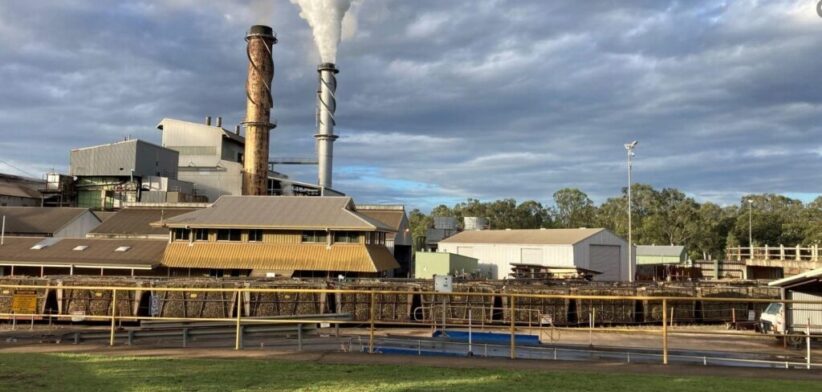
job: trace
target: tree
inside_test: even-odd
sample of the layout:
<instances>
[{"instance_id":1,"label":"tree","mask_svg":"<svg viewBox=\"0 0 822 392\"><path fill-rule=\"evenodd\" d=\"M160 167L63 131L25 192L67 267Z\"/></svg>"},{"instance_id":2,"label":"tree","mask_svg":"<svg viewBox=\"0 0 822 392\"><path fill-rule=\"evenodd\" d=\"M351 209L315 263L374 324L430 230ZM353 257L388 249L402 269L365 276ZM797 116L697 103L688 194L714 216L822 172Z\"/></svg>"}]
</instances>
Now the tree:
<instances>
[{"instance_id":1,"label":"tree","mask_svg":"<svg viewBox=\"0 0 822 392\"><path fill-rule=\"evenodd\" d=\"M585 193L578 189L574 188L565 188L557 191L553 194L553 198L556 209L554 216L554 220L558 227L568 228L589 227L594 226L596 215L596 208L590 198Z\"/></svg>"},{"instance_id":2,"label":"tree","mask_svg":"<svg viewBox=\"0 0 822 392\"><path fill-rule=\"evenodd\" d=\"M409 214L409 227L411 231L414 245L416 250L420 250L421 248L418 244L417 238L425 238L427 229L433 226L433 218L423 213L418 209L414 209Z\"/></svg>"}]
</instances>

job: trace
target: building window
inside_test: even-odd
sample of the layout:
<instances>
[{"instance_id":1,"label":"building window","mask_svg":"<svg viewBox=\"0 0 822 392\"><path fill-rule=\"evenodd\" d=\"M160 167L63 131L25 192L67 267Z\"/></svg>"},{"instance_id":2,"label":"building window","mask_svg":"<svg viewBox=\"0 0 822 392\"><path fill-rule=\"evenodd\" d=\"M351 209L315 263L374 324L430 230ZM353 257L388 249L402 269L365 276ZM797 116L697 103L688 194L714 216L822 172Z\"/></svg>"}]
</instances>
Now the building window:
<instances>
[{"instance_id":1,"label":"building window","mask_svg":"<svg viewBox=\"0 0 822 392\"><path fill-rule=\"evenodd\" d=\"M359 240L359 233L357 232L337 231L339 232L334 232L334 243L357 243Z\"/></svg>"},{"instance_id":2,"label":"building window","mask_svg":"<svg viewBox=\"0 0 822 392\"><path fill-rule=\"evenodd\" d=\"M189 239L189 235L190 231L189 229L179 228L175 228L177 229L173 229L172 233L174 242L175 241L188 241Z\"/></svg>"},{"instance_id":3,"label":"building window","mask_svg":"<svg viewBox=\"0 0 822 392\"><path fill-rule=\"evenodd\" d=\"M206 229L195 229L194 232L194 240L197 241L208 241L208 235L209 231Z\"/></svg>"},{"instance_id":4,"label":"building window","mask_svg":"<svg viewBox=\"0 0 822 392\"><path fill-rule=\"evenodd\" d=\"M241 241L241 231L236 229L218 229L217 232L217 241Z\"/></svg>"},{"instance_id":5,"label":"building window","mask_svg":"<svg viewBox=\"0 0 822 392\"><path fill-rule=\"evenodd\" d=\"M327 240L327 233L324 231L304 231L302 234L302 242L311 243L325 243Z\"/></svg>"},{"instance_id":6,"label":"building window","mask_svg":"<svg viewBox=\"0 0 822 392\"><path fill-rule=\"evenodd\" d=\"M263 237L263 231L261 230L249 230L248 233L248 242L261 242Z\"/></svg>"}]
</instances>

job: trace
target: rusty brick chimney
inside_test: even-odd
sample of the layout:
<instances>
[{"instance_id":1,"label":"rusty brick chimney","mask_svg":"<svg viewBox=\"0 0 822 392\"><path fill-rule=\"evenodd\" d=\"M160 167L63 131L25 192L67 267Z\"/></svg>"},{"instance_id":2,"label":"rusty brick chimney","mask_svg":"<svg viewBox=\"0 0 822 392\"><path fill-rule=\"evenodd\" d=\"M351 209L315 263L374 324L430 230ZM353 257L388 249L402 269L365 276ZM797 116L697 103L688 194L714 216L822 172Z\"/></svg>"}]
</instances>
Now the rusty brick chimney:
<instances>
[{"instance_id":1,"label":"rusty brick chimney","mask_svg":"<svg viewBox=\"0 0 822 392\"><path fill-rule=\"evenodd\" d=\"M274 70L272 55L272 46L278 42L271 27L262 25L253 25L246 36L247 46L247 54L249 61L246 89L247 107L246 117L243 123L246 129L242 191L243 195L267 195L267 186L269 149L269 131L277 126L270 120L270 113L273 106L271 87Z\"/></svg>"}]
</instances>

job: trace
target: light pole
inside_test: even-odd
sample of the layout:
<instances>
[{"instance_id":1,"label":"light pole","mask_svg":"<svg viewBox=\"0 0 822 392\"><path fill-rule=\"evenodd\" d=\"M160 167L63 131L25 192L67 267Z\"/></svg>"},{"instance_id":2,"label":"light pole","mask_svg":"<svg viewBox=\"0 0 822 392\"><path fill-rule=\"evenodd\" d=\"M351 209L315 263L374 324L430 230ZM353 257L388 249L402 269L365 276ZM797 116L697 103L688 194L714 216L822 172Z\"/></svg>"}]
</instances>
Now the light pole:
<instances>
[{"instance_id":1,"label":"light pole","mask_svg":"<svg viewBox=\"0 0 822 392\"><path fill-rule=\"evenodd\" d=\"M753 255L754 251L752 237L752 210L753 200L750 198L747 199L749 214L749 259L753 261Z\"/></svg>"},{"instance_id":2,"label":"light pole","mask_svg":"<svg viewBox=\"0 0 822 392\"><path fill-rule=\"evenodd\" d=\"M629 283L634 281L634 275L632 257L632 248L633 244L632 239L632 165L632 159L634 156L634 149L638 143L638 141L634 141L624 145L627 152L628 174L628 186L627 190L628 200L628 261Z\"/></svg>"}]
</instances>

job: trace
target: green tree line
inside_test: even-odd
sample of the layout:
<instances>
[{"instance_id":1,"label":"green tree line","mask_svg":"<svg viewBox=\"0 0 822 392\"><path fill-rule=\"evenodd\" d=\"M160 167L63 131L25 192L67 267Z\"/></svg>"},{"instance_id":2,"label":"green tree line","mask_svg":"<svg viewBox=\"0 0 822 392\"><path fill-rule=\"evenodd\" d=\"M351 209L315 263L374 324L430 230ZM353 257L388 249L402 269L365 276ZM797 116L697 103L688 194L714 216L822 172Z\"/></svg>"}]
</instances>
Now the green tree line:
<instances>
[{"instance_id":1,"label":"green tree line","mask_svg":"<svg viewBox=\"0 0 822 392\"><path fill-rule=\"evenodd\" d=\"M692 259L722 258L727 246L749 246L749 234L755 246L783 244L787 246L817 244L822 242L822 196L809 203L776 194L755 194L744 196L737 205L723 206L709 202L700 203L675 188L655 189L647 184L633 184L632 189L632 219L634 244L685 245ZM409 217L412 234L418 238L424 237L426 230L433 226L433 216L456 216L462 225L462 217L483 217L487 219L491 229L514 229L604 227L627 239L627 186L619 196L610 198L598 206L581 189L565 188L554 192L550 207L534 199L518 203L514 198L486 202L470 199L450 207L441 204L426 214L417 209L411 211Z\"/></svg>"}]
</instances>

